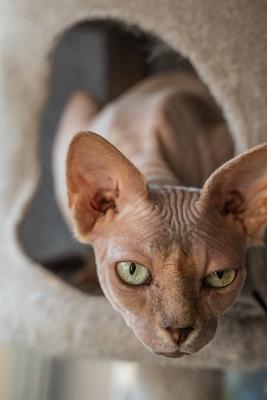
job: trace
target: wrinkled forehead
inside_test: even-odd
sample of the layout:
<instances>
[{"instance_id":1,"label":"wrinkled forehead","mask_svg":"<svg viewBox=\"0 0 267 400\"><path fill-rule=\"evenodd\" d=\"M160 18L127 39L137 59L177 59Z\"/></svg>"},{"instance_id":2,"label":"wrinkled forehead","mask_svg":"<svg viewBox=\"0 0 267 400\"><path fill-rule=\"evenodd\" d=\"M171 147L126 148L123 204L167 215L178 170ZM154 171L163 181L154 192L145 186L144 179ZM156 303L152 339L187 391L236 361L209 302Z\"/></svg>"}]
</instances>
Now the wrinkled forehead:
<instances>
[{"instance_id":1,"label":"wrinkled forehead","mask_svg":"<svg viewBox=\"0 0 267 400\"><path fill-rule=\"evenodd\" d=\"M222 226L218 221L218 217L210 211L200 210L197 203L200 196L200 191L172 186L151 190L150 205L142 204L129 210L120 220L107 242L106 254L115 261L119 259L131 259L136 261L152 263L152 259L165 260L170 262L177 262L198 263L206 266L211 257L224 259L226 251L226 257L242 257L242 249L237 249L235 234L232 230Z\"/></svg>"},{"instance_id":2,"label":"wrinkled forehead","mask_svg":"<svg viewBox=\"0 0 267 400\"><path fill-rule=\"evenodd\" d=\"M201 194L201 190L193 188L175 187L170 186L157 191L151 191L151 196L155 205L155 213L158 215L161 226L158 236L154 236L158 248L163 243L165 248L168 241L171 248L173 243L176 239L182 248L187 252L192 250L192 247L206 248L207 250L211 247L220 249L224 246L231 247L236 247L236 242L240 241L240 235L225 222L218 212L217 208L203 208L199 203L199 199Z\"/></svg>"},{"instance_id":3,"label":"wrinkled forehead","mask_svg":"<svg viewBox=\"0 0 267 400\"><path fill-rule=\"evenodd\" d=\"M177 247L189 251L191 246L190 233L199 220L200 214L197 209L196 204L199 197L199 191L173 187L170 186L150 191L150 198L149 203L145 202L134 205L129 205L124 214L119 216L109 234L108 233L110 246L116 245L118 253L125 248L131 248L146 253L150 253L159 252L167 256L177 250Z\"/></svg>"},{"instance_id":4,"label":"wrinkled forehead","mask_svg":"<svg viewBox=\"0 0 267 400\"><path fill-rule=\"evenodd\" d=\"M201 213L197 206L197 202L200 196L200 190L180 187L166 186L158 190L151 190L151 197L154 207L154 211L160 223L161 228L155 238L158 247L164 241L164 245L168 243L172 244L175 239L186 249L191 242L187 240L190 233L199 222L201 218Z\"/></svg>"}]
</instances>

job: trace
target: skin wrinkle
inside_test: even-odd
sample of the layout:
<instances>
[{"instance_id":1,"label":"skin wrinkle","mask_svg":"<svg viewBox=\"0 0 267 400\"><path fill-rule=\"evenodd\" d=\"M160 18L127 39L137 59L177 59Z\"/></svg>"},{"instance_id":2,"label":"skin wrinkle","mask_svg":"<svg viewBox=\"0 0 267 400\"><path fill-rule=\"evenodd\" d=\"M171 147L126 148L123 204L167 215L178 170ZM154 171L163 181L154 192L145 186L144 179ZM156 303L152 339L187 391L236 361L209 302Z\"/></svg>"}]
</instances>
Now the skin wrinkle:
<instances>
[{"instance_id":1,"label":"skin wrinkle","mask_svg":"<svg viewBox=\"0 0 267 400\"><path fill-rule=\"evenodd\" d=\"M242 233L252 229L259 235L267 218L267 206L262 205L263 213L260 225L249 225L249 221L254 218L253 202L256 194L259 204L266 191L262 175L267 169L267 145L260 146L225 163L232 155L232 141L227 126L222 120L221 113L206 89L196 77L181 72L153 78L139 85L97 114L93 121L88 122L88 129L101 133L101 137L92 132L78 134L71 143L67 163L67 179L71 187L70 195L80 198L78 213L72 208L75 229L82 240L93 245L96 259L97 271L102 289L112 305L118 310L143 344L152 351L167 356L181 356L181 352L190 353L197 352L211 340L215 334L218 318L233 304L239 293L245 277L245 254L249 238ZM93 193L106 193L107 177L118 183L119 192L115 202L117 213L109 209L93 225L87 222L94 218L86 202ZM151 275L150 283L140 286L131 286L121 280L116 272L116 264L120 260L140 263L148 269ZM217 289L203 287L206 274L236 268L237 276L227 288ZM235 209L228 211L226 205L232 190L242 194L245 209L242 223L248 223L244 230L237 229L238 215ZM75 186L75 175L78 171L83 174L83 182L90 182L90 185ZM180 344L176 341L185 326L192 329ZM185 186L179 186L181 176ZM257 174L257 165L262 166ZM74 208L77 204L70 200ZM198 189L204 184L203 190Z\"/></svg>"}]
</instances>

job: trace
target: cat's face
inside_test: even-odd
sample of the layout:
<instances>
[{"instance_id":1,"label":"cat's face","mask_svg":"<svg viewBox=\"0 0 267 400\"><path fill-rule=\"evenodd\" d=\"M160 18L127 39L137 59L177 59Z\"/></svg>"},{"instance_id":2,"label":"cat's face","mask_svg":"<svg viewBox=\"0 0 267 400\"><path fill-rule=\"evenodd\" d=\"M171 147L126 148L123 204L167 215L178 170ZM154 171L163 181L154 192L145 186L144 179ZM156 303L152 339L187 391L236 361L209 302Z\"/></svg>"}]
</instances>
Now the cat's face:
<instances>
[{"instance_id":1,"label":"cat's face","mask_svg":"<svg viewBox=\"0 0 267 400\"><path fill-rule=\"evenodd\" d=\"M139 339L152 351L167 356L177 357L183 354L196 352L213 338L216 330L217 318L231 306L240 291L245 275L244 265L245 245L243 238L226 224L219 214L208 214L198 206L199 192L173 187L151 190L149 199L140 199L127 207L122 215L102 231L102 238L95 240L94 245L100 282L105 294L116 309L120 311L127 324L132 328ZM223 274L220 279L217 272Z\"/></svg>"},{"instance_id":2,"label":"cat's face","mask_svg":"<svg viewBox=\"0 0 267 400\"><path fill-rule=\"evenodd\" d=\"M227 163L213 174L204 185L202 191L170 186L155 187L148 186L143 176L120 152L99 136L92 134L77 134L70 147L67 163L67 175L69 203L73 216L77 235L83 242L93 244L101 286L107 297L115 308L121 312L128 325L132 327L138 338L153 352L175 357L196 352L211 340L215 333L218 317L229 308L237 297L245 277L244 260L247 245L261 239L267 218L266 172L267 168L267 144L259 146Z\"/></svg>"}]
</instances>

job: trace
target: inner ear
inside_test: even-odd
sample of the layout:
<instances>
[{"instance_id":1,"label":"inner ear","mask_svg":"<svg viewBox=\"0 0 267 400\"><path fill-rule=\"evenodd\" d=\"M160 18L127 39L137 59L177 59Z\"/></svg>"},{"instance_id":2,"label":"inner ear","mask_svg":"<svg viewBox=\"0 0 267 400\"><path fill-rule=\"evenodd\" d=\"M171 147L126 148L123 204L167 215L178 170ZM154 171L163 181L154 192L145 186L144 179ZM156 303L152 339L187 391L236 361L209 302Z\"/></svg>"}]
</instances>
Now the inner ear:
<instances>
[{"instance_id":1,"label":"inner ear","mask_svg":"<svg viewBox=\"0 0 267 400\"><path fill-rule=\"evenodd\" d=\"M223 199L221 208L221 212L223 215L234 214L238 214L245 210L244 209L245 200L241 193L235 190L233 190L225 194L225 198Z\"/></svg>"},{"instance_id":2,"label":"inner ear","mask_svg":"<svg viewBox=\"0 0 267 400\"><path fill-rule=\"evenodd\" d=\"M119 192L118 188L115 188L115 190L108 190L102 189L98 191L95 195L93 199L92 204L93 209L104 214L106 213L108 209L116 210L116 200L119 196Z\"/></svg>"},{"instance_id":3,"label":"inner ear","mask_svg":"<svg viewBox=\"0 0 267 400\"><path fill-rule=\"evenodd\" d=\"M76 232L78 237L83 241L87 241L96 224L104 221L103 217L109 215L109 223L127 204L131 204L138 198L148 198L149 194L146 182L144 177L138 170L120 151L102 137L92 132L84 132L76 135L70 145L67 158L67 181L69 204L73 218ZM104 222L107 223L107 217Z\"/></svg>"}]
</instances>

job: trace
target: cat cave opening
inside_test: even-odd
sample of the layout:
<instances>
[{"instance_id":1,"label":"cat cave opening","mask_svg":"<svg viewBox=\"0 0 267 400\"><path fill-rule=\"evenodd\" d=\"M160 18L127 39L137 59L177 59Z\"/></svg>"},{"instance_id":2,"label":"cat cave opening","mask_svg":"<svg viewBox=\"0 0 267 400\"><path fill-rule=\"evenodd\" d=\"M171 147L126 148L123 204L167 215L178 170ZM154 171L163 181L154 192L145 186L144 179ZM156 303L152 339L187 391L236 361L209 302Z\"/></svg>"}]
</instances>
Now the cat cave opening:
<instances>
[{"instance_id":1,"label":"cat cave opening","mask_svg":"<svg viewBox=\"0 0 267 400\"><path fill-rule=\"evenodd\" d=\"M51 77L50 92L40 123L40 146L39 150L41 166L41 174L38 188L21 226L20 235L23 246L27 254L50 271L70 284L88 293L99 293L95 278L93 285L83 282L83 273L88 257L93 260L93 251L87 246L79 244L65 223L55 199L51 163L51 158L55 134L64 106L72 94L78 90L88 91L99 99L102 104L106 104L137 83L148 76L174 70L185 70L197 75L190 61L171 48L163 41L136 28L128 28L122 24L104 21L80 23L63 34L52 54L51 61L53 65Z\"/></svg>"}]
</instances>

